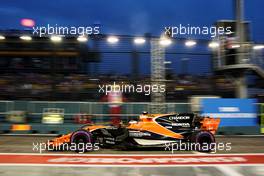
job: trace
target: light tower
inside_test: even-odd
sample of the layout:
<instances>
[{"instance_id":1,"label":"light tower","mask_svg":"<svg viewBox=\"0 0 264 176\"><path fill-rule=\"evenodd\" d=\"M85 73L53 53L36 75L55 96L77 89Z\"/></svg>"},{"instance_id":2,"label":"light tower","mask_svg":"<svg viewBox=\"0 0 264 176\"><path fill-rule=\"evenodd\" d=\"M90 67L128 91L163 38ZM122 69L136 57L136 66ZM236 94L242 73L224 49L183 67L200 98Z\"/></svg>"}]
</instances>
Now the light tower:
<instances>
[{"instance_id":1,"label":"light tower","mask_svg":"<svg viewBox=\"0 0 264 176\"><path fill-rule=\"evenodd\" d=\"M236 12L236 37L237 41L240 46L237 51L238 51L236 58L238 64L244 64L245 57L244 52L244 45L245 39L244 34L245 34L244 30L243 17L244 4L243 0L236 0L236 8L235 6ZM238 98L247 98L248 96L246 79L245 74L246 73L242 72L241 73L235 83L236 83L236 93Z\"/></svg>"}]
</instances>

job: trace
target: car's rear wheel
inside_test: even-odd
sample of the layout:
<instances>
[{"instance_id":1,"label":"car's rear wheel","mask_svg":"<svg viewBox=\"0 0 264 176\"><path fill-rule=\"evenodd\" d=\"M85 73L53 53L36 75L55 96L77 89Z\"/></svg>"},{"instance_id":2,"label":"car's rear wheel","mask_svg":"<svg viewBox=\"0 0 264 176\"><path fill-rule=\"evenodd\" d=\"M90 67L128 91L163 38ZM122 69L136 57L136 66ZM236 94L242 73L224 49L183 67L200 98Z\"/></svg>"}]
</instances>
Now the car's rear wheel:
<instances>
[{"instance_id":1,"label":"car's rear wheel","mask_svg":"<svg viewBox=\"0 0 264 176\"><path fill-rule=\"evenodd\" d=\"M79 131L75 131L71 136L70 141L72 147L70 147L76 151L76 152L80 153L90 151L92 150L93 144L92 134L89 132L85 130L77 130Z\"/></svg>"},{"instance_id":2,"label":"car's rear wheel","mask_svg":"<svg viewBox=\"0 0 264 176\"><path fill-rule=\"evenodd\" d=\"M209 152L214 149L215 145L213 145L215 142L215 138L213 134L211 132L207 131L200 131L193 133L191 136L191 143L195 145L192 146L196 146L195 149L196 150L202 152Z\"/></svg>"}]
</instances>

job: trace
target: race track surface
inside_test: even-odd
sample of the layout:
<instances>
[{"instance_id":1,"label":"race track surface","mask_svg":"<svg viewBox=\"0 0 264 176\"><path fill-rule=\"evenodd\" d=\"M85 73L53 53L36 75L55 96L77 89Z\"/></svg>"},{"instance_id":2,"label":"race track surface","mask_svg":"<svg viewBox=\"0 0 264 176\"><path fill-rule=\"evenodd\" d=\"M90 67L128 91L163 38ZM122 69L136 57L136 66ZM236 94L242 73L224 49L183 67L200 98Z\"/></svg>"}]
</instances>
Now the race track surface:
<instances>
[{"instance_id":1,"label":"race track surface","mask_svg":"<svg viewBox=\"0 0 264 176\"><path fill-rule=\"evenodd\" d=\"M84 154L76 154L75 152L67 151L66 152L42 151L42 153L33 150L33 144L44 142L53 138L45 136L0 136L0 176L15 176L23 174L28 176L43 175L65 176L72 175L85 176L89 175L112 176L168 176L175 175L198 176L264 176L264 136L217 136L217 142L230 143L232 148L230 151L219 151L209 154L192 151L172 151L164 151L164 148L156 148L130 151L124 150L102 149L98 151L89 152Z\"/></svg>"}]
</instances>

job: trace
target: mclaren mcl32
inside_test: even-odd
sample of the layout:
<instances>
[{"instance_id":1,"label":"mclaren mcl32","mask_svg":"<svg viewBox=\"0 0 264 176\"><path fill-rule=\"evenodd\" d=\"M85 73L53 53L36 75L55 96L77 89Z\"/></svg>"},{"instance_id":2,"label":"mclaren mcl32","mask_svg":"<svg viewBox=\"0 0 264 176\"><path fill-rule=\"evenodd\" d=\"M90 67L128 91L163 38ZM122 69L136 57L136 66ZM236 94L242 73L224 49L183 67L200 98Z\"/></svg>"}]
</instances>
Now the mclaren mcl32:
<instances>
[{"instance_id":1,"label":"mclaren mcl32","mask_svg":"<svg viewBox=\"0 0 264 176\"><path fill-rule=\"evenodd\" d=\"M121 147L129 149L137 147L150 147L161 146L168 143L177 143L181 142L188 143L208 144L215 143L215 138L214 136L221 120L216 118L204 117L191 113L156 114L148 114L147 112L143 112L136 121L130 121L126 126L121 124L118 126L86 125L74 132L64 135L62 135L48 142L49 147L58 149L61 146L65 144L71 145L75 144L75 146L79 144L91 144L92 149L96 143L98 148L116 148Z\"/></svg>"}]
</instances>

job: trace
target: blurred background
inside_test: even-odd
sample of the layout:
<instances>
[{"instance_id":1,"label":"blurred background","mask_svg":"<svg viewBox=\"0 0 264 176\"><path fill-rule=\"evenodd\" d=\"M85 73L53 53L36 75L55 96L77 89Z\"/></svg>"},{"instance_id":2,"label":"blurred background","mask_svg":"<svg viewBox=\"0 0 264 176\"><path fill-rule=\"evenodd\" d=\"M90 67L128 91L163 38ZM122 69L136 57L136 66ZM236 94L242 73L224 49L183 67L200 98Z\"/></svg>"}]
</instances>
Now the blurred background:
<instances>
[{"instance_id":1,"label":"blurred background","mask_svg":"<svg viewBox=\"0 0 264 176\"><path fill-rule=\"evenodd\" d=\"M222 118L221 127L219 133L246 134L258 134L264 131L261 127L264 101L264 60L263 55L264 47L263 20L262 9L264 2L260 0L247 1L235 0L212 1L208 0L201 2L190 0L181 2L170 0L149 2L145 0L141 1L124 0L110 1L53 1L49 2L28 0L26 1L1 1L0 14L0 90L0 133L62 133L70 131L83 124L128 121L135 118L143 111L154 113L191 112ZM210 35L181 35L172 38L166 35L166 42L161 42L165 26L176 26L180 24L199 26L231 27L233 33L229 35L218 35L212 39ZM45 35L41 37L33 34L33 27L44 26L48 24L62 26L100 26L100 34L84 36L80 39L78 35L65 35L61 36ZM107 95L99 92L99 85L113 84L117 84L142 85L149 84L166 85L166 93L152 93L148 96L143 93L115 93Z\"/></svg>"}]
</instances>

